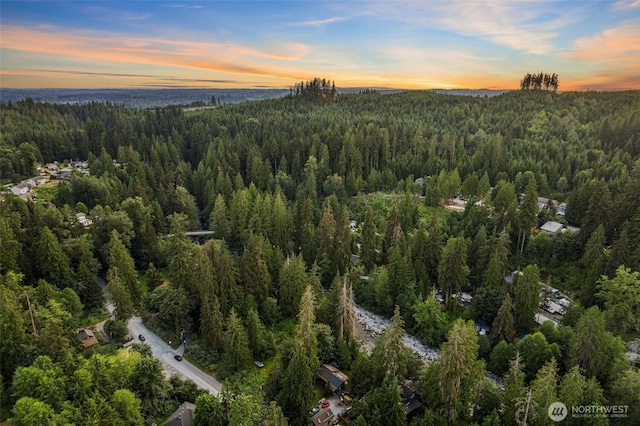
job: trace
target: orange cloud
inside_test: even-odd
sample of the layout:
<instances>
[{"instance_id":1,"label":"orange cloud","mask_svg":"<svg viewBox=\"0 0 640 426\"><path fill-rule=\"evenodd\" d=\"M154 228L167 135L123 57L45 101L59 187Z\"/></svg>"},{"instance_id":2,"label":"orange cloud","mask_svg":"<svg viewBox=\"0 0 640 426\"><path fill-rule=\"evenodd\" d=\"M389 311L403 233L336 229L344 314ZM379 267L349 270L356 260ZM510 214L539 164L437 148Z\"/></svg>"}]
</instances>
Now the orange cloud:
<instances>
[{"instance_id":1,"label":"orange cloud","mask_svg":"<svg viewBox=\"0 0 640 426\"><path fill-rule=\"evenodd\" d=\"M636 67L640 66L640 26L635 22L629 21L617 27L608 29L597 35L576 40L574 50L568 56L571 58L575 58L600 62L604 60L626 63L630 62L635 63Z\"/></svg>"},{"instance_id":2,"label":"orange cloud","mask_svg":"<svg viewBox=\"0 0 640 426\"><path fill-rule=\"evenodd\" d=\"M634 21L627 21L616 27L608 29L591 37L586 37L576 40L573 50L566 55L568 59L581 61L592 69L589 75L579 75L574 81L575 89L586 89L605 90L636 89L640 88L640 28Z\"/></svg>"},{"instance_id":3,"label":"orange cloud","mask_svg":"<svg viewBox=\"0 0 640 426\"><path fill-rule=\"evenodd\" d=\"M267 52L240 45L163 39L142 37L134 38L111 34L99 34L87 31L67 33L52 28L31 29L14 26L3 26L0 48L62 56L69 58L98 60L106 63L160 65L182 68L191 68L226 73L292 78L291 72L281 66L276 65L278 61L295 61L307 53L307 47L301 44L282 44L282 52ZM260 63L261 60L277 61L267 66Z\"/></svg>"}]
</instances>

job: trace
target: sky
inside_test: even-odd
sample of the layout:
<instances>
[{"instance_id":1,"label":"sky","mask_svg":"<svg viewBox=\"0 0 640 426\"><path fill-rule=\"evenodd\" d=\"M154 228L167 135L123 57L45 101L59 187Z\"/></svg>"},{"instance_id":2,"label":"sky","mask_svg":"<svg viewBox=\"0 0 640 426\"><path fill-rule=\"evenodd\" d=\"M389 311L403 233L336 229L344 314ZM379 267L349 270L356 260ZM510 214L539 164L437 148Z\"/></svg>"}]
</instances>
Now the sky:
<instances>
[{"instance_id":1,"label":"sky","mask_svg":"<svg viewBox=\"0 0 640 426\"><path fill-rule=\"evenodd\" d=\"M177 87L228 88L287 88L300 81L318 77L333 80L338 87L364 87L408 89L457 88L515 89L525 73L558 73L561 90L617 90L640 89L640 0L596 1L569 0L536 2L487 0L443 1L362 0L324 1L144 1L26 1L0 0L0 88L154 88Z\"/></svg>"}]
</instances>

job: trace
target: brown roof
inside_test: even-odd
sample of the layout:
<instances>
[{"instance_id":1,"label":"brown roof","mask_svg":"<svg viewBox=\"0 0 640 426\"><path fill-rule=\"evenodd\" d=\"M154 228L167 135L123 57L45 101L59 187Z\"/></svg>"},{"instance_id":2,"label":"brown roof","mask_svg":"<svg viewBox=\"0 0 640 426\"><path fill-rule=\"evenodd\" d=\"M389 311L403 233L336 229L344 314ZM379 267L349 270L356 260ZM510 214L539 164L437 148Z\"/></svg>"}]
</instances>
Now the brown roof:
<instances>
[{"instance_id":1,"label":"brown roof","mask_svg":"<svg viewBox=\"0 0 640 426\"><path fill-rule=\"evenodd\" d=\"M330 408L322 409L311 418L311 423L315 426L326 426L330 425L334 417L334 414Z\"/></svg>"},{"instance_id":2,"label":"brown roof","mask_svg":"<svg viewBox=\"0 0 640 426\"><path fill-rule=\"evenodd\" d=\"M92 346L98 343L98 341L92 331L87 329L81 328L82 329L77 329L77 334L82 343L85 348Z\"/></svg>"}]
</instances>

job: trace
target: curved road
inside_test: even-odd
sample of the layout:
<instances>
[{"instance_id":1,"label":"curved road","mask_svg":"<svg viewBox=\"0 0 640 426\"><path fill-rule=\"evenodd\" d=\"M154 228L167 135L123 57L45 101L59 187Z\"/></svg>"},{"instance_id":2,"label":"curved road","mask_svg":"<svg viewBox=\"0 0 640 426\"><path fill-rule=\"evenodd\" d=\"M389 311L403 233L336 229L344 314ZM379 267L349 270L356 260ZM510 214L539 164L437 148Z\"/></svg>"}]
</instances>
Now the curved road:
<instances>
[{"instance_id":1,"label":"curved road","mask_svg":"<svg viewBox=\"0 0 640 426\"><path fill-rule=\"evenodd\" d=\"M183 355L185 349L181 347L174 351L169 345L151 331L144 325L139 317L134 317L129 320L127 325L129 334L136 342L140 342L138 336L142 334L145 338L145 343L151 347L153 356L157 358L161 361L166 375L170 377L177 374L193 382L200 388L206 390L212 394L217 395L221 392L222 386L218 381L189 362L185 359L178 361L173 357L177 354ZM113 315L114 307L109 298L109 293L107 289L105 280L101 277L96 275L106 301L105 304L109 312Z\"/></svg>"},{"instance_id":2,"label":"curved road","mask_svg":"<svg viewBox=\"0 0 640 426\"><path fill-rule=\"evenodd\" d=\"M222 386L218 381L189 362L185 359L178 361L173 357L177 354L183 355L184 349L181 347L174 350L165 342L151 331L144 325L139 317L132 317L128 323L128 329L130 334L136 342L140 342L138 336L142 334L145 338L144 343L150 346L152 351L153 356L159 359L163 365L166 374L169 376L178 374L189 380L193 381L199 388L206 390L212 394L217 395L221 392Z\"/></svg>"}]
</instances>

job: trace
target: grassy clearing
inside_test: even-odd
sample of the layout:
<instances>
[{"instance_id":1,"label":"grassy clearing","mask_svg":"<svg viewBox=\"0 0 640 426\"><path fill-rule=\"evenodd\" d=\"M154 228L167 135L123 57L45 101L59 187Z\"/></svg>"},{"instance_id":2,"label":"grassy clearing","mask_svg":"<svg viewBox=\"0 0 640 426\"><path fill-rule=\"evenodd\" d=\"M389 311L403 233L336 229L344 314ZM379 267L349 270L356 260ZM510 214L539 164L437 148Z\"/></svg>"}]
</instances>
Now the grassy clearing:
<instances>
[{"instance_id":1,"label":"grassy clearing","mask_svg":"<svg viewBox=\"0 0 640 426\"><path fill-rule=\"evenodd\" d=\"M42 186L37 186L34 190L38 200L45 201L52 201L57 193L57 185L49 183Z\"/></svg>"}]
</instances>

